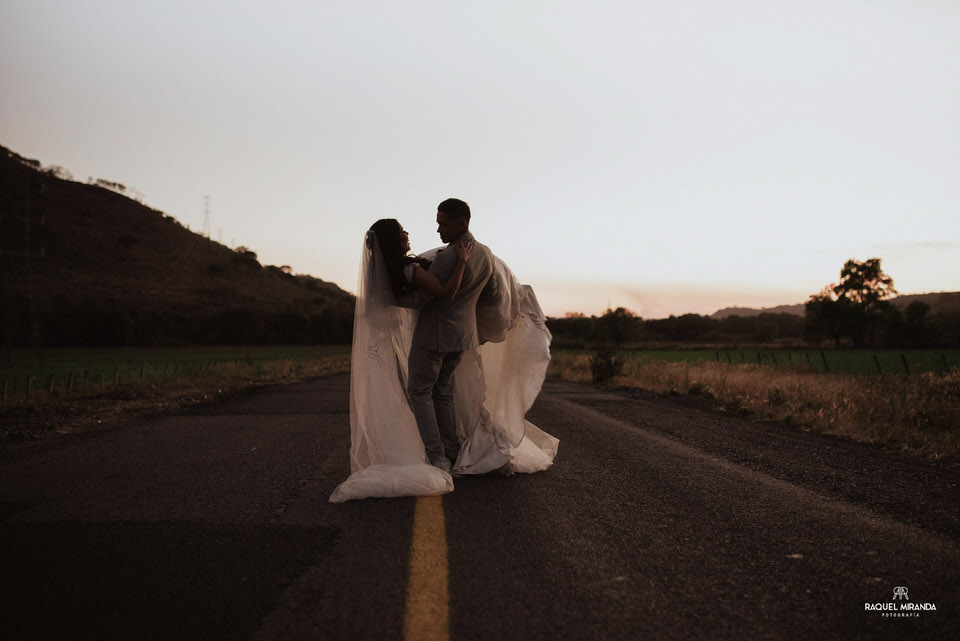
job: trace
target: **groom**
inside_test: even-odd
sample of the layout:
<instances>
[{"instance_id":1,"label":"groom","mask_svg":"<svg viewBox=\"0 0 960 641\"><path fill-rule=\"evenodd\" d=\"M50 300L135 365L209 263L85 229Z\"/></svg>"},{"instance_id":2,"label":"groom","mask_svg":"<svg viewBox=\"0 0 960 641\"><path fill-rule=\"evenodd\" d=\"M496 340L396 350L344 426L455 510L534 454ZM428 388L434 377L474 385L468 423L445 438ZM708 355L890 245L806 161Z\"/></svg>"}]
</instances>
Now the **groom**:
<instances>
[{"instance_id":1,"label":"groom","mask_svg":"<svg viewBox=\"0 0 960 641\"><path fill-rule=\"evenodd\" d=\"M476 348L479 344L476 311L477 301L487 288L494 286L492 253L486 246L476 242L469 231L470 211L468 203L451 197L439 204L436 218L440 237L447 247L438 253L429 270L442 282L446 282L457 265L456 244L474 241L475 250L466 265L459 289L451 302L430 301L422 307L414 333L409 358L408 393L427 457L433 465L449 473L457 458L459 448L453 402L453 374L464 351Z\"/></svg>"}]
</instances>

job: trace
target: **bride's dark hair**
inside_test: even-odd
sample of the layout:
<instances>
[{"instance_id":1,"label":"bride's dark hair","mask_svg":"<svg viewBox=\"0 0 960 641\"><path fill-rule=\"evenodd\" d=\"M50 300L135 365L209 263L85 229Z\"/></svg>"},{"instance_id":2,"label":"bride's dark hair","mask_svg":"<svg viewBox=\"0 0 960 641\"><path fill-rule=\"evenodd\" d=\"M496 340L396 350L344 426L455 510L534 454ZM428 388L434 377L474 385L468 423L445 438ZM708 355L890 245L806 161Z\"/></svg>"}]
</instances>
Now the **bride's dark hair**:
<instances>
[{"instance_id":1,"label":"bride's dark hair","mask_svg":"<svg viewBox=\"0 0 960 641\"><path fill-rule=\"evenodd\" d=\"M430 267L430 261L406 254L400 224L396 219L380 219L371 226L370 231L374 233L379 244L393 292L396 297L405 289L412 289L411 285L405 280L403 273L404 269L408 264L415 263L426 269ZM373 250L373 239L368 236L367 246Z\"/></svg>"}]
</instances>

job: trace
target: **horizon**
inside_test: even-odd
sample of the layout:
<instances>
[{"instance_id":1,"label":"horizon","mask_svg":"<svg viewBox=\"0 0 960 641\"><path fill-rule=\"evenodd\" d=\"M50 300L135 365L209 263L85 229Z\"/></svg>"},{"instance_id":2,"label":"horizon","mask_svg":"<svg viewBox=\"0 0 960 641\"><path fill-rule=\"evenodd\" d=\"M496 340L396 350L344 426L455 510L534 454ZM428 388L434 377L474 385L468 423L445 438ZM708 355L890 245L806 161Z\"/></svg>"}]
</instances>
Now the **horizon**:
<instances>
[{"instance_id":1,"label":"horizon","mask_svg":"<svg viewBox=\"0 0 960 641\"><path fill-rule=\"evenodd\" d=\"M709 316L727 309L764 310L805 304L806 300L790 303L748 305L732 304L714 308L712 312L708 311L673 311L657 316L640 313L637 309L658 309L664 306L663 300L670 301L671 292L662 289L652 305L631 307L625 304L613 304L609 299L606 306L600 311L567 310L562 312L553 313L544 308L546 317L561 318L581 314L588 317L601 315L607 311L622 307L645 319L666 318L673 315L678 316L690 313ZM86 181L78 180L67 167L57 165L45 164L42 159L30 158L18 153L23 158L40 162L42 170L54 167L67 171L70 180L83 184L94 184L91 177ZM621 298L635 302L645 300L642 293L625 286L620 290ZM170 215L153 207L150 203L135 197L140 194L132 194L124 192L115 192L121 195L136 201L149 208L159 211L165 215ZM943 293L953 293L946 290L905 293L898 291L894 297L936 294ZM172 216L190 232L203 236L202 230L194 229L189 223L185 223ZM587 283L577 283L572 285L567 282L566 289L579 286L589 290L592 286ZM212 235L207 238L235 250L241 245L231 247L218 239L214 239ZM293 272L299 275L311 276L323 280L329 280L315 274L299 272ZM355 295L355 288L347 288L335 283L348 293ZM246 247L250 250L259 255L255 247ZM280 261L276 266L287 265L285 261ZM818 292L812 292L805 297L807 298ZM704 309L709 309L709 304L705 303ZM112 181L108 178L102 178L110 182L120 182ZM12 152L16 154L16 150L8 148Z\"/></svg>"},{"instance_id":2,"label":"horizon","mask_svg":"<svg viewBox=\"0 0 960 641\"><path fill-rule=\"evenodd\" d=\"M4 72L0 74L0 141L17 154L68 169L82 183L87 176L123 183L194 231L202 228L204 196L210 196L211 238L255 250L265 264L287 265L354 292L363 232L378 217L395 217L408 229L415 252L440 245L433 221L436 204L450 195L465 199L474 213L471 230L536 291L545 312L553 317L624 307L645 318L802 303L837 278L845 260L879 257L900 292L960 291L960 120L960 5L948 3L766 3L744 0L719 7L710 2L617 4L518 3L509 7L425 3L401 8L387 2L309 4L289 1L267 9L173 2L162 7L109 2L0 5Z\"/></svg>"}]
</instances>

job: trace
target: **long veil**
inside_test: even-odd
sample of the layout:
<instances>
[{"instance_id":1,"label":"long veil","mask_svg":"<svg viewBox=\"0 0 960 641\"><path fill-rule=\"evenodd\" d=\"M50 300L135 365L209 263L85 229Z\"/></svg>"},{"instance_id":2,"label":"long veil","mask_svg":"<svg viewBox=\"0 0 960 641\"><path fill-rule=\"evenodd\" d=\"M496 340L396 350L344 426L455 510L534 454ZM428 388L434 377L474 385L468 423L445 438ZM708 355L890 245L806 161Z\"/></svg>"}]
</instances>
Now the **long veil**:
<instances>
[{"instance_id":1,"label":"long veil","mask_svg":"<svg viewBox=\"0 0 960 641\"><path fill-rule=\"evenodd\" d=\"M551 336L533 289L520 283L503 261L494 256L493 294L477 302L477 317L481 346L464 354L454 374L454 405L461 450L453 472L463 474L534 472L549 468L557 452L559 441L524 419L543 384L550 357ZM330 502L341 502L357 498L432 495L453 491L453 478L428 463L414 417L406 396L407 360L418 311L396 305L375 233L368 232L363 248L357 296L351 368L350 410L351 430L351 476L334 490Z\"/></svg>"},{"instance_id":2,"label":"long veil","mask_svg":"<svg viewBox=\"0 0 960 641\"><path fill-rule=\"evenodd\" d=\"M340 502L356 498L443 494L453 490L452 476L428 463L414 416L405 395L406 361L400 356L408 352L417 314L415 310L397 307L376 234L368 232L364 242L357 290L351 364L350 407L351 441L351 475L331 494L330 501Z\"/></svg>"}]
</instances>

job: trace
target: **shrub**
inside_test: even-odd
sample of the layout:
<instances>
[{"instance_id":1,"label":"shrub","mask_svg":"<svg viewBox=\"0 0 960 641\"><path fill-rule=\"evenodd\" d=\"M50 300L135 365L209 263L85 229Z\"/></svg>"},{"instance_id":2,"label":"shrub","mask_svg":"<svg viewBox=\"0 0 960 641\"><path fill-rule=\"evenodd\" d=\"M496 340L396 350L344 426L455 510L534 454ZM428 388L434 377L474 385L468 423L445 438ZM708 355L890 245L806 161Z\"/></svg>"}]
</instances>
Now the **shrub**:
<instances>
[{"instance_id":1,"label":"shrub","mask_svg":"<svg viewBox=\"0 0 960 641\"><path fill-rule=\"evenodd\" d=\"M784 392L780 388L776 387L771 389L767 392L767 400L771 405L778 406L783 405L787 402L787 398Z\"/></svg>"},{"instance_id":2,"label":"shrub","mask_svg":"<svg viewBox=\"0 0 960 641\"><path fill-rule=\"evenodd\" d=\"M625 362L618 356L616 350L610 349L598 349L595 354L589 358L592 379L594 383L601 383L613 378L621 373Z\"/></svg>"}]
</instances>

